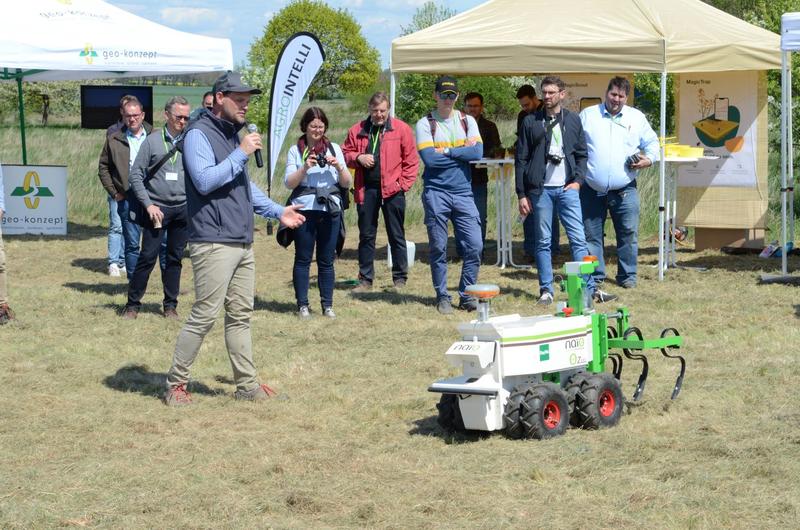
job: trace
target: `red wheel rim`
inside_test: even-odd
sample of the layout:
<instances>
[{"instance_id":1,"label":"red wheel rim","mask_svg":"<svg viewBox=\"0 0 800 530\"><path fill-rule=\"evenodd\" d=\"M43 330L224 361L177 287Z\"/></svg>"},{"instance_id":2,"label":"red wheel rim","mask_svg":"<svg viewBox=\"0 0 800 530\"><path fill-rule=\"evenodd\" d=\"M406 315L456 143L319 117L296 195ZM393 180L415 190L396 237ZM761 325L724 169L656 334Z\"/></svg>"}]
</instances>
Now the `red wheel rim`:
<instances>
[{"instance_id":1,"label":"red wheel rim","mask_svg":"<svg viewBox=\"0 0 800 530\"><path fill-rule=\"evenodd\" d=\"M613 415L616 408L616 400L614 394L611 390L605 389L607 390L603 390L599 397L599 407L598 407L600 415L604 417L608 417Z\"/></svg>"},{"instance_id":2,"label":"red wheel rim","mask_svg":"<svg viewBox=\"0 0 800 530\"><path fill-rule=\"evenodd\" d=\"M561 419L561 407L554 401L549 401L545 406L543 412L543 422L546 428L551 429L557 428Z\"/></svg>"}]
</instances>

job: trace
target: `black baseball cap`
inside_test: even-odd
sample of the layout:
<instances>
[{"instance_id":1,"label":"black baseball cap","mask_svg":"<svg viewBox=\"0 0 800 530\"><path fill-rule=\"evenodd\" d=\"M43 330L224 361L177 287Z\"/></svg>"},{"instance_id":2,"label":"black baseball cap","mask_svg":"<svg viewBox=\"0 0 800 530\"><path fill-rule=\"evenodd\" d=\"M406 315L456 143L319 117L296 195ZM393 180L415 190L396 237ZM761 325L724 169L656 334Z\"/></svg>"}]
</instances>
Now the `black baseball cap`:
<instances>
[{"instance_id":1,"label":"black baseball cap","mask_svg":"<svg viewBox=\"0 0 800 530\"><path fill-rule=\"evenodd\" d=\"M243 84L240 73L232 71L228 71L217 79L214 84L213 89L213 93L222 92L231 92L257 94L261 94L262 90Z\"/></svg>"},{"instance_id":2,"label":"black baseball cap","mask_svg":"<svg viewBox=\"0 0 800 530\"><path fill-rule=\"evenodd\" d=\"M435 91L438 93L448 93L446 92L458 93L457 81L454 77L450 76L441 76L436 80Z\"/></svg>"}]
</instances>

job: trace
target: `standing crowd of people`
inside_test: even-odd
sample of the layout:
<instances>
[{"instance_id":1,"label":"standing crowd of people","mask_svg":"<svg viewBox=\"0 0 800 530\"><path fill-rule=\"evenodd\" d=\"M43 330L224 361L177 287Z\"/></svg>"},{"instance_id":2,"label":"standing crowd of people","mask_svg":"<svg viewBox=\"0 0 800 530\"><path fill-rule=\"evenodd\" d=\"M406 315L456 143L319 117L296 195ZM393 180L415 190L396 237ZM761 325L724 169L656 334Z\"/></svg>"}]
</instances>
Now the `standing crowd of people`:
<instances>
[{"instance_id":1,"label":"standing crowd of people","mask_svg":"<svg viewBox=\"0 0 800 530\"><path fill-rule=\"evenodd\" d=\"M176 342L165 401L169 406L192 403L187 388L191 366L220 311L224 309L225 342L233 368L237 399L260 400L276 395L274 389L258 381L252 351L250 320L254 305L255 267L253 248L254 214L280 220L279 243L294 246L293 284L299 319L312 318L309 288L312 256L316 256L321 315L333 319L334 263L344 241L343 213L352 193L358 216L358 282L355 293L373 289L375 248L379 216L382 212L392 260L393 289L402 290L409 280L405 228L406 194L414 184L422 161L422 202L428 238L431 276L437 312L450 315L454 310L446 279L449 224L453 227L456 249L462 261L456 308L474 312L478 302L467 293L467 286L477 283L486 236L488 174L473 164L482 158L498 157L504 152L496 124L484 117L484 97L475 91L465 95L463 112L457 108L460 94L456 78L439 76L432 91L436 106L412 126L391 115L389 96L379 91L368 100L368 115L350 128L341 146L328 138L329 120L322 108L310 106L300 118L300 135L288 151L284 185L292 191L285 207L274 202L253 183L247 172L247 159L263 146L257 132L242 133L251 96L262 92L245 84L237 72L227 72L203 96L202 107L193 111L187 99L176 95L164 105L164 127L157 131L146 121L142 102L130 95L120 101L121 121L108 129L98 166L98 176L109 197L108 274L115 277L127 276L128 292L122 318L137 319L152 269L159 260L163 290L163 317L177 320L183 255L187 247L193 268L195 300ZM626 105L631 88L627 78L611 78L603 102L575 114L562 106L566 86L560 78L548 75L541 82L541 101L530 84L518 89L520 108L515 146L515 185L520 215L524 217L524 249L535 261L539 279L539 305L553 302L552 254L558 252L559 224L564 228L573 260L596 255L601 265L587 280L588 289L597 304L617 298L599 288L605 279L603 226L610 212L616 235L618 262L616 281L623 289L636 287L639 204L636 179L638 170L651 165L658 158L658 139L642 113ZM8 305L4 248L0 231L0 325L15 318ZM0 193L0 219L5 211Z\"/></svg>"}]
</instances>

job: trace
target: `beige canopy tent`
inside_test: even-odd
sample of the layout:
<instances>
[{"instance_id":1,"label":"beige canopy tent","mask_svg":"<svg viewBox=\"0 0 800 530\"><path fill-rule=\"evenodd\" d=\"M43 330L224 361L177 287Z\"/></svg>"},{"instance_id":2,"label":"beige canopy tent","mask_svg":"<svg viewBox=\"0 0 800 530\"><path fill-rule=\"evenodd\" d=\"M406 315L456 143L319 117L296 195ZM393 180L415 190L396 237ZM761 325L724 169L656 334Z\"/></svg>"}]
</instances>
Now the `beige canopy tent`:
<instances>
[{"instance_id":1,"label":"beige canopy tent","mask_svg":"<svg viewBox=\"0 0 800 530\"><path fill-rule=\"evenodd\" d=\"M666 137L666 81L668 73L679 73L777 69L781 67L780 36L754 26L698 0L566 0L562 3L540 0L491 0L472 9L421 31L395 39L392 43L391 66L391 98L394 103L396 73L408 72L463 75L507 75L541 73L582 73L661 72L661 136ZM660 173L660 220L659 279L663 279L664 263L664 228L665 167L663 152Z\"/></svg>"}]
</instances>

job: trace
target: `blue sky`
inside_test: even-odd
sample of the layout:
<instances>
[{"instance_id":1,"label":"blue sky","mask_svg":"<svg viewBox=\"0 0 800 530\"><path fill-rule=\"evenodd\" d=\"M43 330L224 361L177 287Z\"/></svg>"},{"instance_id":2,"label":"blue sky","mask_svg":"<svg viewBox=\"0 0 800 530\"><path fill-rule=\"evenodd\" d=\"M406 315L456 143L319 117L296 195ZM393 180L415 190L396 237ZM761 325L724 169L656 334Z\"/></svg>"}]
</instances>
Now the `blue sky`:
<instances>
[{"instance_id":1,"label":"blue sky","mask_svg":"<svg viewBox=\"0 0 800 530\"><path fill-rule=\"evenodd\" d=\"M141 1L119 0L105 0L109 3L153 21L179 30L211 36L228 38L232 41L235 65L246 60L251 43L261 36L267 23L289 1L277 0L254 1L250 0L145 0ZM426 0L327 0L330 7L348 9L362 27L362 34L380 52L382 67L388 67L391 40L399 36L403 25L408 25L414 12ZM480 4L484 0L439 0L436 4L461 12Z\"/></svg>"}]
</instances>

